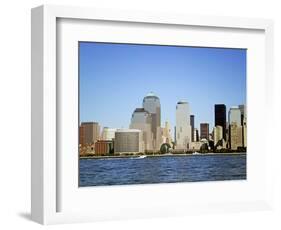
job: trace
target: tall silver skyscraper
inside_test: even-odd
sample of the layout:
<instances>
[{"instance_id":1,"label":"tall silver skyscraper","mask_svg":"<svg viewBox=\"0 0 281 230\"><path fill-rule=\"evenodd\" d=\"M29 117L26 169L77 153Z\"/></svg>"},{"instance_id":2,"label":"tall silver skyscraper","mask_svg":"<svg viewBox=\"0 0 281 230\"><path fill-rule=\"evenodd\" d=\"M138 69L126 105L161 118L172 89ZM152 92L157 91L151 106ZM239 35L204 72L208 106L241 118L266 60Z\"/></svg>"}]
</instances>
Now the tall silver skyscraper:
<instances>
[{"instance_id":1,"label":"tall silver skyscraper","mask_svg":"<svg viewBox=\"0 0 281 230\"><path fill-rule=\"evenodd\" d=\"M181 101L177 103L176 110L176 148L179 149L187 149L189 148L189 144L192 140L192 130L190 122L190 110L188 102L184 101Z\"/></svg>"},{"instance_id":2,"label":"tall silver skyscraper","mask_svg":"<svg viewBox=\"0 0 281 230\"><path fill-rule=\"evenodd\" d=\"M159 132L161 124L161 109L160 100L154 93L150 92L144 97L143 102L143 109L151 114L152 122L151 129L153 136L153 141L154 149L159 149L161 144L159 139L159 135L161 135Z\"/></svg>"}]
</instances>

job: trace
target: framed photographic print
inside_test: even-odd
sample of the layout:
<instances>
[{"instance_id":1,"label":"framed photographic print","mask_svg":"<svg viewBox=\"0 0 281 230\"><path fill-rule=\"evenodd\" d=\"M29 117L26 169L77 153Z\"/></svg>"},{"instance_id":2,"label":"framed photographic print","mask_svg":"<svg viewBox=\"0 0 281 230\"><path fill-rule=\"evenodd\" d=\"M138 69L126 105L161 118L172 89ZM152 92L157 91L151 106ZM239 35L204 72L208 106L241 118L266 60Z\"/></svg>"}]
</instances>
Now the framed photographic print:
<instances>
[{"instance_id":1,"label":"framed photographic print","mask_svg":"<svg viewBox=\"0 0 281 230\"><path fill-rule=\"evenodd\" d=\"M263 123L270 123L274 102L271 88L273 83L273 23L268 19L247 19L224 17L204 17L121 11L104 11L74 7L52 6L41 6L32 10L32 219L43 224L129 218L140 218L220 211L238 211L271 208L272 178L270 168L271 145L266 134L274 127Z\"/></svg>"}]
</instances>

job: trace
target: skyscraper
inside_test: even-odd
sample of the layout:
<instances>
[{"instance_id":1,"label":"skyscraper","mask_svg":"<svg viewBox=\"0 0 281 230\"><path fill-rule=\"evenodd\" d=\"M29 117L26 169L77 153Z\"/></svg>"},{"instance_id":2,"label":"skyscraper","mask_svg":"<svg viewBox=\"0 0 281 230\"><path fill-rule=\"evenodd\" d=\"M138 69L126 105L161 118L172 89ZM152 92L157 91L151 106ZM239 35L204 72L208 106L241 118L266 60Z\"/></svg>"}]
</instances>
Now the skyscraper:
<instances>
[{"instance_id":1,"label":"skyscraper","mask_svg":"<svg viewBox=\"0 0 281 230\"><path fill-rule=\"evenodd\" d=\"M194 132L194 127L195 119L194 115L190 115L190 123L192 131L192 140L191 140L193 143L194 139L194 134L193 136Z\"/></svg>"},{"instance_id":2,"label":"skyscraper","mask_svg":"<svg viewBox=\"0 0 281 230\"><path fill-rule=\"evenodd\" d=\"M153 143L152 125L152 118L151 114L147 112L144 108L136 108L131 117L130 129L138 129L142 131L144 144L144 150L153 150Z\"/></svg>"},{"instance_id":3,"label":"skyscraper","mask_svg":"<svg viewBox=\"0 0 281 230\"><path fill-rule=\"evenodd\" d=\"M237 123L235 122L233 123L231 123L230 128L230 148L233 150L237 150L238 147L243 147L243 127L241 125L237 125Z\"/></svg>"},{"instance_id":4,"label":"skyscraper","mask_svg":"<svg viewBox=\"0 0 281 230\"><path fill-rule=\"evenodd\" d=\"M207 123L200 123L200 139L205 139L209 140L209 124Z\"/></svg>"},{"instance_id":5,"label":"skyscraper","mask_svg":"<svg viewBox=\"0 0 281 230\"><path fill-rule=\"evenodd\" d=\"M226 139L226 108L225 104L215 104L215 126L221 126L223 129L223 137L225 141Z\"/></svg>"},{"instance_id":6,"label":"skyscraper","mask_svg":"<svg viewBox=\"0 0 281 230\"><path fill-rule=\"evenodd\" d=\"M188 102L184 101L181 101L177 103L176 110L176 148L179 149L186 149L190 147L188 146L192 139L192 134L190 122L190 110Z\"/></svg>"},{"instance_id":7,"label":"skyscraper","mask_svg":"<svg viewBox=\"0 0 281 230\"><path fill-rule=\"evenodd\" d=\"M239 105L239 107L241 114L241 125L243 126L242 131L243 147L247 147L247 117L246 106L244 105Z\"/></svg>"},{"instance_id":8,"label":"skyscraper","mask_svg":"<svg viewBox=\"0 0 281 230\"><path fill-rule=\"evenodd\" d=\"M230 108L229 113L229 140L230 148L234 150L235 150L239 147L243 147L243 128L241 124L241 111L239 107L238 106L234 106Z\"/></svg>"},{"instance_id":9,"label":"skyscraper","mask_svg":"<svg viewBox=\"0 0 281 230\"><path fill-rule=\"evenodd\" d=\"M239 127L239 124L241 127L241 112L238 106L232 106L229 111L229 117L228 122L229 120L229 125L234 124L232 123L236 123Z\"/></svg>"},{"instance_id":10,"label":"skyscraper","mask_svg":"<svg viewBox=\"0 0 281 230\"><path fill-rule=\"evenodd\" d=\"M144 97L143 102L143 106L144 110L151 114L152 121L151 126L151 128L153 136L153 142L154 149L159 149L161 144L162 143L158 143L159 141L157 137L158 137L161 135L157 132L159 132L161 124L161 109L160 100L154 93L150 92Z\"/></svg>"},{"instance_id":11,"label":"skyscraper","mask_svg":"<svg viewBox=\"0 0 281 230\"><path fill-rule=\"evenodd\" d=\"M245 112L245 105L239 105L238 108L240 109L241 117L241 124L242 126L244 122Z\"/></svg>"},{"instance_id":12,"label":"skyscraper","mask_svg":"<svg viewBox=\"0 0 281 230\"><path fill-rule=\"evenodd\" d=\"M214 145L217 145L219 141L221 141L223 137L223 127L221 126L215 126L213 129L213 135Z\"/></svg>"}]
</instances>

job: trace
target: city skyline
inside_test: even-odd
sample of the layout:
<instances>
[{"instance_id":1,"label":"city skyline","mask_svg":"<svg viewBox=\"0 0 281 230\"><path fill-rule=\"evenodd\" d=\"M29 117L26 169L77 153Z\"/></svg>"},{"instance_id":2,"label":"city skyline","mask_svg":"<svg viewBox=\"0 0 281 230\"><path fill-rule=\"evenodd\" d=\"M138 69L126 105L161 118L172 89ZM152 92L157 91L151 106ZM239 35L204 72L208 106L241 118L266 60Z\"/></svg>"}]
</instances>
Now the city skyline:
<instances>
[{"instance_id":1,"label":"city skyline","mask_svg":"<svg viewBox=\"0 0 281 230\"><path fill-rule=\"evenodd\" d=\"M200 129L200 123L209 123L210 127L214 127L214 104L225 104L227 112L233 105L246 104L246 50L238 49L205 48L144 45L132 45L100 43L91 43L79 42L80 70L80 121L98 121L103 127L118 128L129 128L131 115L136 108L142 107L141 99L151 90L160 98L161 108L161 127L168 120L173 128L176 121L176 104L181 100L187 100L190 104L190 114L195 115L195 128Z\"/></svg>"}]
</instances>

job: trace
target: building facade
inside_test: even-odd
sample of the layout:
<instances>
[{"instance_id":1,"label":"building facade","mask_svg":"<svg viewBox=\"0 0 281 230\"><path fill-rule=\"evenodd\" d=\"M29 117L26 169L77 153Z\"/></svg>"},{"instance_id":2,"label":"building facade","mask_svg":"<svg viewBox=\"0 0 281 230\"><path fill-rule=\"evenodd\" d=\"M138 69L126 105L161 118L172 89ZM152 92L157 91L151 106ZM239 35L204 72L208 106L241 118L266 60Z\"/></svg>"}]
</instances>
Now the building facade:
<instances>
[{"instance_id":1,"label":"building facade","mask_svg":"<svg viewBox=\"0 0 281 230\"><path fill-rule=\"evenodd\" d=\"M228 119L229 125L236 123L239 127L239 124L241 127L241 112L238 106L234 106L230 108L229 113L229 117Z\"/></svg>"},{"instance_id":2,"label":"building facade","mask_svg":"<svg viewBox=\"0 0 281 230\"><path fill-rule=\"evenodd\" d=\"M93 144L98 140L100 139L100 127L98 123L99 122L82 122L79 128L79 141L82 146L87 145Z\"/></svg>"},{"instance_id":3,"label":"building facade","mask_svg":"<svg viewBox=\"0 0 281 230\"><path fill-rule=\"evenodd\" d=\"M115 137L115 135L116 129L107 127L104 127L102 132L101 139L104 140L112 141Z\"/></svg>"},{"instance_id":4,"label":"building facade","mask_svg":"<svg viewBox=\"0 0 281 230\"><path fill-rule=\"evenodd\" d=\"M152 120L151 125L151 129L153 136L153 148L156 149L160 149L160 145L163 143L159 143L159 133L156 132L159 131L159 127L161 127L161 110L160 99L153 93L151 92L145 96L143 100L143 106L144 110L151 114L151 118Z\"/></svg>"},{"instance_id":5,"label":"building facade","mask_svg":"<svg viewBox=\"0 0 281 230\"><path fill-rule=\"evenodd\" d=\"M197 128L194 128L193 136L193 140L194 142L198 142L199 140L199 133Z\"/></svg>"},{"instance_id":6,"label":"building facade","mask_svg":"<svg viewBox=\"0 0 281 230\"><path fill-rule=\"evenodd\" d=\"M237 125L237 123L235 122L231 124L229 130L230 128L230 148L233 150L237 150L239 146L240 147L243 147L243 136L242 132L243 127L241 125Z\"/></svg>"},{"instance_id":7,"label":"building facade","mask_svg":"<svg viewBox=\"0 0 281 230\"><path fill-rule=\"evenodd\" d=\"M225 104L215 104L215 126L221 126L223 129L223 137L225 141L226 139L226 108Z\"/></svg>"},{"instance_id":8,"label":"building facade","mask_svg":"<svg viewBox=\"0 0 281 230\"><path fill-rule=\"evenodd\" d=\"M209 140L209 124L207 123L200 123L200 137L201 141L203 139Z\"/></svg>"},{"instance_id":9,"label":"building facade","mask_svg":"<svg viewBox=\"0 0 281 230\"><path fill-rule=\"evenodd\" d=\"M224 140L223 135L223 127L218 125L214 127L213 131L213 135L214 145L216 146L219 142L220 140L221 142L223 138Z\"/></svg>"},{"instance_id":10,"label":"building facade","mask_svg":"<svg viewBox=\"0 0 281 230\"><path fill-rule=\"evenodd\" d=\"M194 140L195 142L194 138L194 134L193 136L195 125L195 116L194 115L190 115L190 122L192 133L191 141L193 142Z\"/></svg>"},{"instance_id":11,"label":"building facade","mask_svg":"<svg viewBox=\"0 0 281 230\"><path fill-rule=\"evenodd\" d=\"M189 147L189 143L191 142L192 138L192 132L190 122L190 110L188 102L184 101L181 101L177 103L176 110L176 149L188 149Z\"/></svg>"},{"instance_id":12,"label":"building facade","mask_svg":"<svg viewBox=\"0 0 281 230\"><path fill-rule=\"evenodd\" d=\"M114 152L117 153L122 154L127 153L131 153L135 154L137 153L144 152L144 145L142 137L143 137L142 131L137 129L117 129L115 133L115 135Z\"/></svg>"},{"instance_id":13,"label":"building facade","mask_svg":"<svg viewBox=\"0 0 281 230\"><path fill-rule=\"evenodd\" d=\"M114 145L113 141L99 140L95 143L95 155L107 155L111 153L113 153Z\"/></svg>"},{"instance_id":14,"label":"building facade","mask_svg":"<svg viewBox=\"0 0 281 230\"><path fill-rule=\"evenodd\" d=\"M172 141L171 131L170 124L167 120L165 123L165 127L164 127L162 132L164 133L162 134L164 139L163 143L167 143L171 145Z\"/></svg>"},{"instance_id":15,"label":"building facade","mask_svg":"<svg viewBox=\"0 0 281 230\"><path fill-rule=\"evenodd\" d=\"M143 108L136 108L131 117L130 129L137 129L142 131L144 146L144 150L152 150L154 149L153 142L152 123L152 117L150 113L148 112Z\"/></svg>"}]
</instances>

